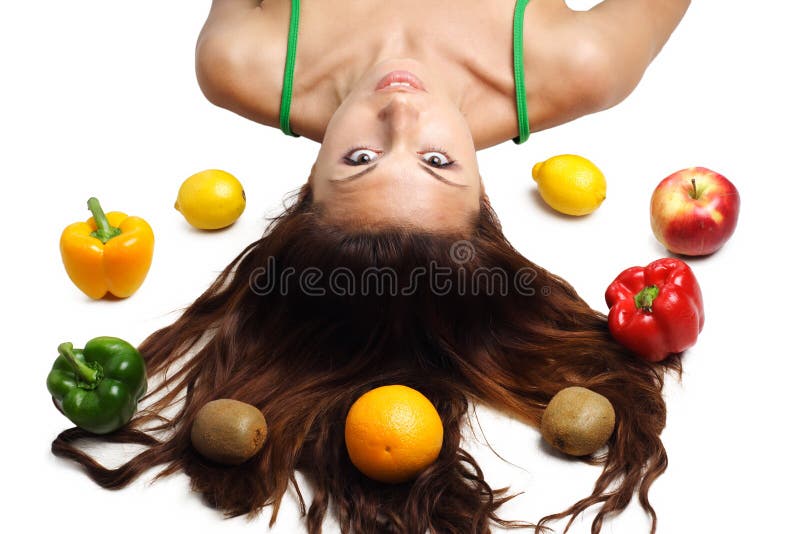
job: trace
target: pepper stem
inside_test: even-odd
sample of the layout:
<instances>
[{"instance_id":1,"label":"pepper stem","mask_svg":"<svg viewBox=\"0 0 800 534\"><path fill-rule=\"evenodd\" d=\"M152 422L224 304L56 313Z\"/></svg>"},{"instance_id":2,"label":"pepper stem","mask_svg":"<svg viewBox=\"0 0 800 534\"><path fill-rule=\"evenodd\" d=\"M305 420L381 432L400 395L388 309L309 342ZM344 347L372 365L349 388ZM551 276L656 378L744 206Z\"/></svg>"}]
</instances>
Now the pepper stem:
<instances>
[{"instance_id":1,"label":"pepper stem","mask_svg":"<svg viewBox=\"0 0 800 534\"><path fill-rule=\"evenodd\" d=\"M659 293L659 289L655 284L644 288L638 293L636 295L634 299L637 309L642 309L647 312L652 312L652 305Z\"/></svg>"},{"instance_id":2,"label":"pepper stem","mask_svg":"<svg viewBox=\"0 0 800 534\"><path fill-rule=\"evenodd\" d=\"M78 385L85 389L94 389L103 377L102 368L97 362L89 362L88 364L78 359L73 350L73 344L69 342L65 342L58 346L58 352L70 365L78 378Z\"/></svg>"},{"instance_id":3,"label":"pepper stem","mask_svg":"<svg viewBox=\"0 0 800 534\"><path fill-rule=\"evenodd\" d=\"M121 228L111 226L104 212L101 207L98 199L93 197L88 200L88 208L91 212L98 229L91 233L90 235L98 239L104 244L108 242L111 239L121 234Z\"/></svg>"}]
</instances>

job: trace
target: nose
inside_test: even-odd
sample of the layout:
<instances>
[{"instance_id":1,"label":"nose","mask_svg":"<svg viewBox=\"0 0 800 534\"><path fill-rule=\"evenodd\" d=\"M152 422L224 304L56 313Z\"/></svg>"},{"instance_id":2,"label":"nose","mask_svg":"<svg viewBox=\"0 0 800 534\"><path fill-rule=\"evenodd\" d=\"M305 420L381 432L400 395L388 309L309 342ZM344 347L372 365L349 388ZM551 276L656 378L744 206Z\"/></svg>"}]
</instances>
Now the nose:
<instances>
[{"instance_id":1,"label":"nose","mask_svg":"<svg viewBox=\"0 0 800 534\"><path fill-rule=\"evenodd\" d=\"M392 95L392 97L380 111L379 116L380 120L384 122L393 137L408 133L414 130L418 124L419 120L419 110L412 96L399 92Z\"/></svg>"}]
</instances>

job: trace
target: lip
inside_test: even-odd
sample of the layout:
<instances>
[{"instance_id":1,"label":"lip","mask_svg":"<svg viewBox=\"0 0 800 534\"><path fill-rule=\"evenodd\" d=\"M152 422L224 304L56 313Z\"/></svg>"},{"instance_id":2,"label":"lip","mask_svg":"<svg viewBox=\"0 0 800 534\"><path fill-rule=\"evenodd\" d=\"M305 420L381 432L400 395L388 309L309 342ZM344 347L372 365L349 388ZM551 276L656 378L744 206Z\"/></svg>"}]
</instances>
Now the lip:
<instances>
[{"instance_id":1,"label":"lip","mask_svg":"<svg viewBox=\"0 0 800 534\"><path fill-rule=\"evenodd\" d=\"M375 91L387 92L390 91L421 91L426 92L424 85L420 79L411 72L404 70L397 70L389 73L380 80L376 86ZM409 85L390 85L393 83L404 83Z\"/></svg>"}]
</instances>

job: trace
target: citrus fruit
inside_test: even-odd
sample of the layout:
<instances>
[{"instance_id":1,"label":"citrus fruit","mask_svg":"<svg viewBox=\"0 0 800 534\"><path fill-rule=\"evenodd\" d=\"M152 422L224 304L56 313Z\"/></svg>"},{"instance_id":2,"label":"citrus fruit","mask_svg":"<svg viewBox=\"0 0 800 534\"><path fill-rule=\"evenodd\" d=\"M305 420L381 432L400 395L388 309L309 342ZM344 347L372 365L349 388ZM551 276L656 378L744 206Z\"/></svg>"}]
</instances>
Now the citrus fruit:
<instances>
[{"instance_id":1,"label":"citrus fruit","mask_svg":"<svg viewBox=\"0 0 800 534\"><path fill-rule=\"evenodd\" d=\"M535 165L532 170L532 176L538 185L539 192L546 203L555 210L565 214L577 216L586 215L597 209L606 197L606 182L603 173L588 159L575 155L566 154L552 157Z\"/></svg>"},{"instance_id":2,"label":"citrus fruit","mask_svg":"<svg viewBox=\"0 0 800 534\"><path fill-rule=\"evenodd\" d=\"M433 404L419 392L404 385L388 385L371 390L360 397L350 408L345 423L345 440L348 453L353 464L365 475L375 480L386 483L400 483L411 479L435 461L442 447L443 435L442 422Z\"/></svg>"},{"instance_id":3,"label":"citrus fruit","mask_svg":"<svg viewBox=\"0 0 800 534\"><path fill-rule=\"evenodd\" d=\"M241 183L231 174L221 170L212 169L203 171L195 174L186 179L180 187L175 207L185 218L189 224L199 229L210 230L224 228L233 224L244 211L246 202L245 194Z\"/></svg>"}]
</instances>

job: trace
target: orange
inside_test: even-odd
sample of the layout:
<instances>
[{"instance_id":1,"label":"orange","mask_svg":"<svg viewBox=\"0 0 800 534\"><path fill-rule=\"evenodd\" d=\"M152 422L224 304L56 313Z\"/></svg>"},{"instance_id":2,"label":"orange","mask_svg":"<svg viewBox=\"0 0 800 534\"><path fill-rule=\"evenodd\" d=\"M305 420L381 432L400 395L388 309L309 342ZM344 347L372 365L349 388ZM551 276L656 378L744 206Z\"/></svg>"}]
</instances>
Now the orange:
<instances>
[{"instance_id":1,"label":"orange","mask_svg":"<svg viewBox=\"0 0 800 534\"><path fill-rule=\"evenodd\" d=\"M348 453L352 462L363 474L377 481L388 483L401 483L413 478L436 460L442 447L443 435L443 424L433 404L419 392L404 385L388 385L371 390L360 397L349 410L345 424L345 440Z\"/></svg>"}]
</instances>

